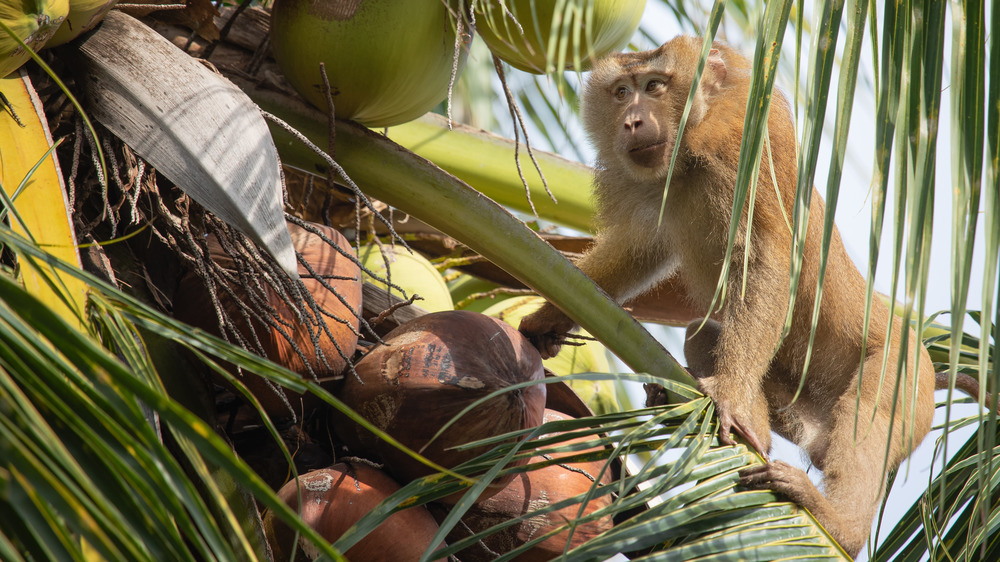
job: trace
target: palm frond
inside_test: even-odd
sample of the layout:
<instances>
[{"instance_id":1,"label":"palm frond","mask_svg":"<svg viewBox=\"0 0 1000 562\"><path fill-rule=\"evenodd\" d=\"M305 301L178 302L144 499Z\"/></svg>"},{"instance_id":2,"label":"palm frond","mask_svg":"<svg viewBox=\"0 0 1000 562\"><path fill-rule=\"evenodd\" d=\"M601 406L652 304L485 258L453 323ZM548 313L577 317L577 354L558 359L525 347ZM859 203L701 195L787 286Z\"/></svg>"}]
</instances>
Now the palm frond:
<instances>
[{"instance_id":1,"label":"palm frond","mask_svg":"<svg viewBox=\"0 0 1000 562\"><path fill-rule=\"evenodd\" d=\"M807 556L839 560L845 555L805 511L778 500L774 493L736 490L737 471L760 459L744 447L719 447L714 438L712 402L681 384L666 381L670 391L686 399L680 403L600 416L548 422L536 428L465 445L469 448L518 437L519 443L502 445L455 469L460 473L479 474L488 469L497 475L526 473L553 465L592 461L604 462L603 471L617 471L614 460L625 454L636 455L637 466L609 484L600 484L601 473L592 475L595 484L584 493L556 502L534 506L521 516L503 521L477 532L459 532L462 517L483 488L452 479L429 476L406 485L360 521L334 545L343 551L397 510L416 504L423 504L464 491L466 495L450 511L432 545L447 537L447 548L425 552L424 560L434 559L472 548L505 529L579 504L580 517L564 522L504 553L497 560L512 560L550 537L601 518L615 518L615 527L565 552L569 560L602 560L624 551L645 560L686 560L709 555L724 559L772 560ZM591 380L616 379L639 383L665 381L645 375L578 374L561 378ZM584 512L587 503L610 497L605 506ZM513 459L533 459L529 465L505 468Z\"/></svg>"},{"instance_id":2,"label":"palm frond","mask_svg":"<svg viewBox=\"0 0 1000 562\"><path fill-rule=\"evenodd\" d=\"M167 325L172 322L76 269L59 262L5 227L0 227L0 241L5 245L86 281L95 293L93 304L102 336L117 355L105 349L96 338L73 327L7 276L0 276L0 337L5 343L0 355L1 446L4 450L4 500L12 509L3 509L4 527L15 532L7 537L20 552L45 553L49 558L84 559L87 548L106 558L142 560L255 559L262 557L267 547L242 525L247 506L233 489L223 493L216 478L217 466L273 510L278 511L330 556L338 555L289 510L209 425L168 396L141 343L132 318L122 316L122 306L108 306L107 296L134 304ZM250 368L267 364L219 340L215 345ZM169 332L173 338L210 338L203 334ZM296 378L285 373L278 378L291 382Z\"/></svg>"}]
</instances>

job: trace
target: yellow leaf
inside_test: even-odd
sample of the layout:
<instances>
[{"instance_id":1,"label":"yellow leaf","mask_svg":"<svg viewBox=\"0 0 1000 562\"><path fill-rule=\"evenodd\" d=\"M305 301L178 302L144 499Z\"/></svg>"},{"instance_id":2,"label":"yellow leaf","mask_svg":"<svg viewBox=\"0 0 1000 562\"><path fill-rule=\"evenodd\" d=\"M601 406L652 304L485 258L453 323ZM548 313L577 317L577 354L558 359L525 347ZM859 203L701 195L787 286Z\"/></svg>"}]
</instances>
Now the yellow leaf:
<instances>
[{"instance_id":1,"label":"yellow leaf","mask_svg":"<svg viewBox=\"0 0 1000 562\"><path fill-rule=\"evenodd\" d=\"M17 213L8 213L8 219L13 231L34 240L39 247L65 262L81 267L62 177L54 151L45 156L53 144L41 105L26 75L20 76L16 73L0 79L0 90L10 106L0 111L0 184L9 197L14 197L20 186L24 186L13 201ZM73 325L81 326L85 302L86 285L75 277L59 272L51 266L40 262L34 263L22 259L20 265L21 276L26 289L39 298Z\"/></svg>"}]
</instances>

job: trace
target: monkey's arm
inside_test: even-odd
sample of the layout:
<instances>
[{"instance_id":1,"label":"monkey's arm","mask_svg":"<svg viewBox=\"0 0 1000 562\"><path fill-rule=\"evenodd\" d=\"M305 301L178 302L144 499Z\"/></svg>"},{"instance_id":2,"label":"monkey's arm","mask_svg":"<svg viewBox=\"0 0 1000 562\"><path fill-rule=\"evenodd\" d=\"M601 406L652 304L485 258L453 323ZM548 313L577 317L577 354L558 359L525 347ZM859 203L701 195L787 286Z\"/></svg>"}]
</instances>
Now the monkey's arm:
<instances>
[{"instance_id":1,"label":"monkey's arm","mask_svg":"<svg viewBox=\"0 0 1000 562\"><path fill-rule=\"evenodd\" d=\"M707 325L699 331L700 320L689 326L685 353L693 374L698 377L700 389L713 399L720 418L720 441L726 444L736 444L729 433L735 428L765 457L770 449L770 426L764 379L771 368L772 358L779 345L787 307L788 291L787 261L779 257L780 248L769 248L758 239L757 259L750 264L745 293L741 295L742 273L742 259L736 258L732 262L726 298L720 314L720 323Z\"/></svg>"},{"instance_id":2,"label":"monkey's arm","mask_svg":"<svg viewBox=\"0 0 1000 562\"><path fill-rule=\"evenodd\" d=\"M594 246L575 264L613 299L620 304L639 294L670 273L670 259L663 244L643 242L630 237L630 229L612 228L599 235ZM576 328L576 323L551 303L546 303L543 307L522 320L519 329L539 350L545 359L558 353L567 333Z\"/></svg>"}]
</instances>

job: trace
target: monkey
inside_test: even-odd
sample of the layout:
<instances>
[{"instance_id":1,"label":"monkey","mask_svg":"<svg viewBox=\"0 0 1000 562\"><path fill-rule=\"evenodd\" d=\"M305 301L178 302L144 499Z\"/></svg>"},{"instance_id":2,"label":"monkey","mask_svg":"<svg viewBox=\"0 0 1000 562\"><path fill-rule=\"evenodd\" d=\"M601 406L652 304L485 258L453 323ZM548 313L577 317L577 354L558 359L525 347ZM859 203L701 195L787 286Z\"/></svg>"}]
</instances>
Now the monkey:
<instances>
[{"instance_id":1,"label":"monkey","mask_svg":"<svg viewBox=\"0 0 1000 562\"><path fill-rule=\"evenodd\" d=\"M734 429L766 459L765 464L743 470L738 477L741 487L779 491L810 511L847 552L855 557L865 544L887 484L886 475L911 453L931 428L937 378L930 357L915 334L877 298L871 304L869 330L865 336L866 281L848 255L837 230L832 235L812 353L803 387L799 393L809 342L816 291L825 203L813 187L803 261L789 333L781 339L788 308L792 251L791 218L797 179L796 137L791 105L777 89L773 94L752 217L744 206L727 273L728 292L711 318L693 320L686 331L685 356L701 391L713 400L719 419L719 442L734 446ZM596 153L594 180L595 218L599 226L594 244L576 265L618 303L623 304L669 277L680 282L694 308L708 314L726 254L752 63L734 49L717 40L710 49L682 137L678 140L678 128L701 53L701 38L680 36L651 51L612 54L594 63L581 95L581 120ZM548 303L522 320L519 329L546 358L555 355L576 323L558 308ZM823 475L823 494L800 468L768 459L772 430L798 445ZM679 147L660 224L661 200L672 153L678 141ZM904 341L910 358L897 378L894 363ZM883 372L883 352L891 359Z\"/></svg>"}]
</instances>

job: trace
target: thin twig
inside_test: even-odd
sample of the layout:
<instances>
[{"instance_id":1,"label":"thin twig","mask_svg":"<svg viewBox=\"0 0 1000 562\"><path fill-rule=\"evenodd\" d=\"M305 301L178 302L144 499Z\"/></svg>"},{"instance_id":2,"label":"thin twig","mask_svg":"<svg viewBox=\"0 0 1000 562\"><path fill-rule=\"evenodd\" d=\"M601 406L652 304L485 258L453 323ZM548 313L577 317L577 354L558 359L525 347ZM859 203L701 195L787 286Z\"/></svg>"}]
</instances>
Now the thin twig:
<instances>
[{"instance_id":1,"label":"thin twig","mask_svg":"<svg viewBox=\"0 0 1000 562\"><path fill-rule=\"evenodd\" d=\"M412 294L407 300L396 303L392 305L387 309L382 312L374 319L369 321L369 324L374 327L378 325L397 310L406 306L410 306L417 300L422 300L422 298L415 294Z\"/></svg>"},{"instance_id":2,"label":"thin twig","mask_svg":"<svg viewBox=\"0 0 1000 562\"><path fill-rule=\"evenodd\" d=\"M327 103L328 131L328 153L332 159L336 159L336 153L335 149L336 139L335 105L332 94L332 90L324 62L319 62L319 68L323 86L323 93ZM332 168L328 175L331 185L334 183Z\"/></svg>"},{"instance_id":3,"label":"thin twig","mask_svg":"<svg viewBox=\"0 0 1000 562\"><path fill-rule=\"evenodd\" d=\"M493 298L499 296L520 296L535 295L536 293L530 289L517 289L500 287L489 291L473 293L455 304L455 309L460 309L464 308L474 301L489 298Z\"/></svg>"},{"instance_id":4,"label":"thin twig","mask_svg":"<svg viewBox=\"0 0 1000 562\"><path fill-rule=\"evenodd\" d=\"M156 11L177 10L181 10L189 8L187 4L164 4L160 5L154 4L130 3L118 3L113 8L117 10L136 9L140 9L144 10L153 9Z\"/></svg>"},{"instance_id":5,"label":"thin twig","mask_svg":"<svg viewBox=\"0 0 1000 562\"><path fill-rule=\"evenodd\" d=\"M544 189L554 203L558 203L556 198L547 185L547 181L534 155L530 145L529 135L522 115L511 90L507 83L501 60L495 54L492 59L503 89L511 117L514 123L515 163L518 174L526 193L526 197L533 215L538 219L539 216L532 200L529 187L520 164L519 145L519 128L524 134L524 143L529 156L543 184Z\"/></svg>"},{"instance_id":6,"label":"thin twig","mask_svg":"<svg viewBox=\"0 0 1000 562\"><path fill-rule=\"evenodd\" d=\"M453 57L451 73L449 80L447 95L447 117L449 131L453 128L452 106L454 85L457 79L459 66L461 59L461 51L463 48L464 39L467 35L465 31L466 17L465 0L460 0L458 12L455 16L456 26L455 40L453 50ZM469 23L474 27L474 19ZM470 10L469 14L473 14ZM470 15L473 19L474 15Z\"/></svg>"},{"instance_id":7,"label":"thin twig","mask_svg":"<svg viewBox=\"0 0 1000 562\"><path fill-rule=\"evenodd\" d=\"M205 59L209 59L217 46L224 41L227 37L237 19L245 10L251 4L251 0L242 0L237 6L228 20L220 31L218 39L207 46L204 51L201 58Z\"/></svg>"},{"instance_id":8,"label":"thin twig","mask_svg":"<svg viewBox=\"0 0 1000 562\"><path fill-rule=\"evenodd\" d=\"M391 236L412 252L410 248L403 238L398 235L390 222L376 210L369 199L336 161L332 157L317 146L307 137L290 125L278 117L261 109L262 115L268 120L274 123L286 131L323 159L331 168L335 169L347 186L354 192L356 196L383 224L388 230Z\"/></svg>"}]
</instances>

